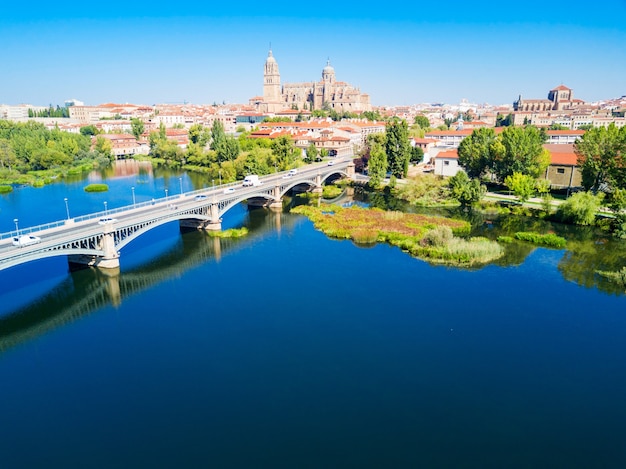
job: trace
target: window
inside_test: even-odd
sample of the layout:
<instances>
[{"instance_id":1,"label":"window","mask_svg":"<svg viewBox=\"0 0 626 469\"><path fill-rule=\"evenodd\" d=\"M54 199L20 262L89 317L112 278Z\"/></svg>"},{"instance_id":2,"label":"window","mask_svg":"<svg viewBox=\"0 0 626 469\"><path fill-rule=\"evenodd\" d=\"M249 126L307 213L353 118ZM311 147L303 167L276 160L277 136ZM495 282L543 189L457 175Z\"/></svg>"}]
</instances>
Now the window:
<instances>
[{"instance_id":1,"label":"window","mask_svg":"<svg viewBox=\"0 0 626 469\"><path fill-rule=\"evenodd\" d=\"M565 173L565 169L563 168L557 168L557 174L563 174Z\"/></svg>"},{"instance_id":2,"label":"window","mask_svg":"<svg viewBox=\"0 0 626 469\"><path fill-rule=\"evenodd\" d=\"M449 161L445 161L444 159L444 165L446 165L446 166L450 164L450 162Z\"/></svg>"}]
</instances>

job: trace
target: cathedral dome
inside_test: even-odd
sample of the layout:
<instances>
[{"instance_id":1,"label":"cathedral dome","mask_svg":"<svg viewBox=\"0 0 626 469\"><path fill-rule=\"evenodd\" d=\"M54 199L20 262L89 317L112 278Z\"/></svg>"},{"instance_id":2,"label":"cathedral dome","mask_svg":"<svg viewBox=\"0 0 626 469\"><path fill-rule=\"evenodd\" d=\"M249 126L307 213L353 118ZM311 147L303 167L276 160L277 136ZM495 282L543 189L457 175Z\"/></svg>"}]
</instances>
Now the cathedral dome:
<instances>
[{"instance_id":1,"label":"cathedral dome","mask_svg":"<svg viewBox=\"0 0 626 469\"><path fill-rule=\"evenodd\" d=\"M273 56L272 50L270 48L268 55L267 60L266 58L266 63L276 63L276 61L274 57Z\"/></svg>"},{"instance_id":2,"label":"cathedral dome","mask_svg":"<svg viewBox=\"0 0 626 469\"><path fill-rule=\"evenodd\" d=\"M330 64L330 60L328 60L326 65L323 70L323 74L333 74L335 73L334 69Z\"/></svg>"}]
</instances>

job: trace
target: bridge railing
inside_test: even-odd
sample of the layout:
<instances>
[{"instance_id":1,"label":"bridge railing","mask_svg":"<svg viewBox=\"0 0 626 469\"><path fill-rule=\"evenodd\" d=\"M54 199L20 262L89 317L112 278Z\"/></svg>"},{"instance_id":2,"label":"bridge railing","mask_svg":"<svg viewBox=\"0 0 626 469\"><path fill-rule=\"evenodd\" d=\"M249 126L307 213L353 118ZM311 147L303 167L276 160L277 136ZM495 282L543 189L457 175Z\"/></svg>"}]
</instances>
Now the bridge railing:
<instances>
[{"instance_id":1,"label":"bridge railing","mask_svg":"<svg viewBox=\"0 0 626 469\"><path fill-rule=\"evenodd\" d=\"M179 194L169 195L165 197L155 198L151 200L132 204L78 216L70 219L65 219L29 227L19 228L19 232L14 230L0 234L0 240L9 238L20 235L33 234L42 231L67 225L69 223L79 222L97 219L128 211L132 209L147 207L165 202L176 202L182 197L194 196L204 194L220 194L226 189L232 187L242 187L242 181L238 181L204 188ZM299 168L303 173L307 173L316 169L321 169L326 167L326 162L314 165L309 165ZM262 179L269 179L288 174L288 170L265 175ZM337 166L341 167L343 163L349 162L345 160L337 163Z\"/></svg>"}]
</instances>

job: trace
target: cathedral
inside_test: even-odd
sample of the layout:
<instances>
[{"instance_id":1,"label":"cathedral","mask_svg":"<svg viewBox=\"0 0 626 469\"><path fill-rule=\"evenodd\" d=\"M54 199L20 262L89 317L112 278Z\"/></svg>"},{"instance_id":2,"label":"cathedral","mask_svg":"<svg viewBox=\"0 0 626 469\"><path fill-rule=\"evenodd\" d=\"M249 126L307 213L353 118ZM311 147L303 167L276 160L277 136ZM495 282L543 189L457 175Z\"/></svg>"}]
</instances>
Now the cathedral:
<instances>
[{"instance_id":1,"label":"cathedral","mask_svg":"<svg viewBox=\"0 0 626 469\"><path fill-rule=\"evenodd\" d=\"M286 109L309 110L321 109L325 108L334 110L338 112L354 112L371 111L370 99L368 94L361 93L359 89L345 82L336 81L335 72L329 61L322 71L322 80L318 82L286 83L281 88L280 75L278 65L270 49L264 68L264 75L263 96L258 96L250 99L249 104L255 107L258 112L267 113L279 112Z\"/></svg>"},{"instance_id":2,"label":"cathedral","mask_svg":"<svg viewBox=\"0 0 626 469\"><path fill-rule=\"evenodd\" d=\"M573 98L573 91L569 88L563 85L559 86L549 91L547 99L522 99L521 95L513 104L514 111L519 112L539 112L552 111L571 110L578 106L585 104L583 100Z\"/></svg>"}]
</instances>

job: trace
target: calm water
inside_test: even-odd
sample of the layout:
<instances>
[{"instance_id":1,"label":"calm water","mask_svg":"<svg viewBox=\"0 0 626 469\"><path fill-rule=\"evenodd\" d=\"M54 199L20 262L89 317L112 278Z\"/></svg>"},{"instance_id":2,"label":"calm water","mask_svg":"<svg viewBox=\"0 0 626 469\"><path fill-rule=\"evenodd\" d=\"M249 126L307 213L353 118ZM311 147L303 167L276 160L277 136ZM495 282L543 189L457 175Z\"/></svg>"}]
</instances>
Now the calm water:
<instances>
[{"instance_id":1,"label":"calm water","mask_svg":"<svg viewBox=\"0 0 626 469\"><path fill-rule=\"evenodd\" d=\"M626 295L584 281L583 265L590 248L574 251L535 249L509 253L508 261L474 270L434 267L385 244L363 249L348 241L329 240L302 217L240 207L224 217L224 227L247 225L252 229L247 239L216 241L199 232L180 234L176 223L159 228L121 253L121 274L111 278L92 270L68 273L65 258L49 259L0 272L0 464L1 468L78 467L318 468L322 467L581 468L626 468ZM133 184L138 201L158 196L165 186L176 192L181 181L186 191L203 185L185 176L153 175L123 177L107 181L117 189L106 194L82 194L85 181L17 191L0 199L1 231L9 231L14 217L37 224L65 217L64 197L68 197L73 216L100 209L104 199L111 207L130 203ZM597 258L608 248L623 266L622 245L599 244ZM487 233L493 224L478 228Z\"/></svg>"}]
</instances>

